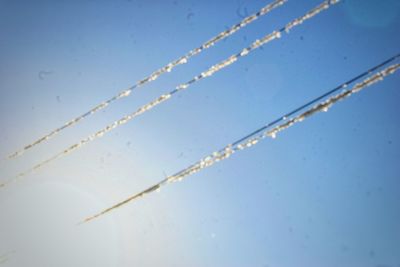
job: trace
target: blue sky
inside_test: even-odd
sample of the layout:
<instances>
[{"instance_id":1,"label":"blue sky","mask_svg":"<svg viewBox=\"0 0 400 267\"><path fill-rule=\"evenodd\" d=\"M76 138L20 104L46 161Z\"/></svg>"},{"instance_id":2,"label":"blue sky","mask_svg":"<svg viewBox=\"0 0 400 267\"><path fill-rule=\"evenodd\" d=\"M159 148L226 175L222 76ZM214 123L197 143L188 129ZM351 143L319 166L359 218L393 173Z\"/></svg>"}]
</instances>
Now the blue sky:
<instances>
[{"instance_id":1,"label":"blue sky","mask_svg":"<svg viewBox=\"0 0 400 267\"><path fill-rule=\"evenodd\" d=\"M4 266L235 266L288 267L296 266L353 267L400 267L400 220L399 141L400 127L397 122L400 75L394 74L380 83L279 135L214 166L91 223L76 227L77 222L143 189L311 99L399 52L400 5L398 1L346 0L213 76L197 83L172 99L102 138L30 175L0 191L0 255L13 251ZM270 1L22 1L1 0L0 6L0 109L2 130L0 134L0 157L5 156L141 79L240 20L242 15L255 12ZM321 2L314 0L289 0L289 2L154 82L17 159L0 163L1 181L43 160L185 81L266 34L281 27Z\"/></svg>"}]
</instances>

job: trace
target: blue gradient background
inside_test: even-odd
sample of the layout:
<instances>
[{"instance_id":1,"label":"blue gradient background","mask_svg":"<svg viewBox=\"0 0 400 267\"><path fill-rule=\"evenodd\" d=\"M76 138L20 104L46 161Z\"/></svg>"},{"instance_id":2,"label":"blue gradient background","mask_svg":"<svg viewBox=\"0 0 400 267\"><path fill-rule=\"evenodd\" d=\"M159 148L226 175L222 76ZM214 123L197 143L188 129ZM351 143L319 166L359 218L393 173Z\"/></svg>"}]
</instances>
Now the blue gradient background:
<instances>
[{"instance_id":1,"label":"blue gradient background","mask_svg":"<svg viewBox=\"0 0 400 267\"><path fill-rule=\"evenodd\" d=\"M76 227L77 222L143 189L316 96L399 52L400 38L400 1L348 0L342 2L212 77L199 82L167 102L100 139L0 191L0 255L11 252L3 266L242 266L281 267L303 266L314 267L400 267L400 175L399 74L392 75L384 81L337 105L327 113L320 114L280 134L276 140L268 140L204 171L90 223ZM249 1L88 1L23 1L1 0L0 5L0 157L5 156L123 89L240 20L240 15L255 12L268 2L259 0ZM317 0L291 1L161 78L67 131L16 160L0 162L2 181L48 157L183 82L273 30L281 27L318 4Z\"/></svg>"}]
</instances>

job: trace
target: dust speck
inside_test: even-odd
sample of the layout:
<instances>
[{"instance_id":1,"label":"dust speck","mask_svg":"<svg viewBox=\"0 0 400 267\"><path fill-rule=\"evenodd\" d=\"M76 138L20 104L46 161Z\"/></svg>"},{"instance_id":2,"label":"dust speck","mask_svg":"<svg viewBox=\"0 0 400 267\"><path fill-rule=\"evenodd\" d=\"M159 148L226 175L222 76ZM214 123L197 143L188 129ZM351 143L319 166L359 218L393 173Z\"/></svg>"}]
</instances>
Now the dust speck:
<instances>
[{"instance_id":1,"label":"dust speck","mask_svg":"<svg viewBox=\"0 0 400 267\"><path fill-rule=\"evenodd\" d=\"M189 12L186 17L187 20L191 20L194 15L194 13L190 11Z\"/></svg>"},{"instance_id":2,"label":"dust speck","mask_svg":"<svg viewBox=\"0 0 400 267\"><path fill-rule=\"evenodd\" d=\"M243 3L242 3L240 4L239 5L239 6L236 11L236 13L240 18L244 18L248 16L249 15L248 11L246 7L243 8Z\"/></svg>"},{"instance_id":3,"label":"dust speck","mask_svg":"<svg viewBox=\"0 0 400 267\"><path fill-rule=\"evenodd\" d=\"M42 70L43 71L39 71L38 76L40 80L44 80L46 76L51 74L53 73L52 71L48 71Z\"/></svg>"}]
</instances>

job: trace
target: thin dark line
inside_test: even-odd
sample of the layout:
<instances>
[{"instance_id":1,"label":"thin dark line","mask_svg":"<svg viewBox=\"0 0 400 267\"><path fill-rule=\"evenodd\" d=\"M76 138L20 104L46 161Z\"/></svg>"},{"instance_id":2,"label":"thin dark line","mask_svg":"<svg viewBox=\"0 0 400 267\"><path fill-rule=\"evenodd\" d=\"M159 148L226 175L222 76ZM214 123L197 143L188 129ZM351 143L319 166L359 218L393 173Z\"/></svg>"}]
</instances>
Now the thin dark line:
<instances>
[{"instance_id":1,"label":"thin dark line","mask_svg":"<svg viewBox=\"0 0 400 267\"><path fill-rule=\"evenodd\" d=\"M325 93L298 107L282 116L262 127L256 130L242 138L232 143L233 146L238 144L251 137L280 122L311 105L328 96L342 89L351 84L357 80L364 77L391 62L400 57L400 53L396 55L371 68L355 77Z\"/></svg>"}]
</instances>

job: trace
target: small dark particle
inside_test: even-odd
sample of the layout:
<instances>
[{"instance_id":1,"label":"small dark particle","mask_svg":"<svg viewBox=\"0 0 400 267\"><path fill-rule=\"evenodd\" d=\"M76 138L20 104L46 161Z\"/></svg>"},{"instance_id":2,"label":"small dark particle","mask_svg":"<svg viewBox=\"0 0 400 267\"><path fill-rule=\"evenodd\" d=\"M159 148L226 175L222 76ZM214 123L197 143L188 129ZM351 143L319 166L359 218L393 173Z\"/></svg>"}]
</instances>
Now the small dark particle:
<instances>
[{"instance_id":1,"label":"small dark particle","mask_svg":"<svg viewBox=\"0 0 400 267\"><path fill-rule=\"evenodd\" d=\"M375 251L373 250L372 249L369 253L370 258L371 257L375 257Z\"/></svg>"},{"instance_id":2,"label":"small dark particle","mask_svg":"<svg viewBox=\"0 0 400 267\"><path fill-rule=\"evenodd\" d=\"M186 17L188 19L186 20L191 20L191 19L194 15L194 13L190 11L189 12Z\"/></svg>"},{"instance_id":3,"label":"small dark particle","mask_svg":"<svg viewBox=\"0 0 400 267\"><path fill-rule=\"evenodd\" d=\"M344 56L343 59L346 60L347 60L347 56Z\"/></svg>"},{"instance_id":4,"label":"small dark particle","mask_svg":"<svg viewBox=\"0 0 400 267\"><path fill-rule=\"evenodd\" d=\"M304 40L304 37L302 36L300 36L300 40Z\"/></svg>"},{"instance_id":5,"label":"small dark particle","mask_svg":"<svg viewBox=\"0 0 400 267\"><path fill-rule=\"evenodd\" d=\"M126 146L130 147L131 146L131 142L129 140L126 144Z\"/></svg>"},{"instance_id":6,"label":"small dark particle","mask_svg":"<svg viewBox=\"0 0 400 267\"><path fill-rule=\"evenodd\" d=\"M58 103L61 103L61 100L60 96L56 96L56 99Z\"/></svg>"},{"instance_id":7,"label":"small dark particle","mask_svg":"<svg viewBox=\"0 0 400 267\"><path fill-rule=\"evenodd\" d=\"M247 36L243 36L243 40L246 41L247 41Z\"/></svg>"},{"instance_id":8,"label":"small dark particle","mask_svg":"<svg viewBox=\"0 0 400 267\"><path fill-rule=\"evenodd\" d=\"M392 140L388 140L388 144L391 145L392 144Z\"/></svg>"}]
</instances>

